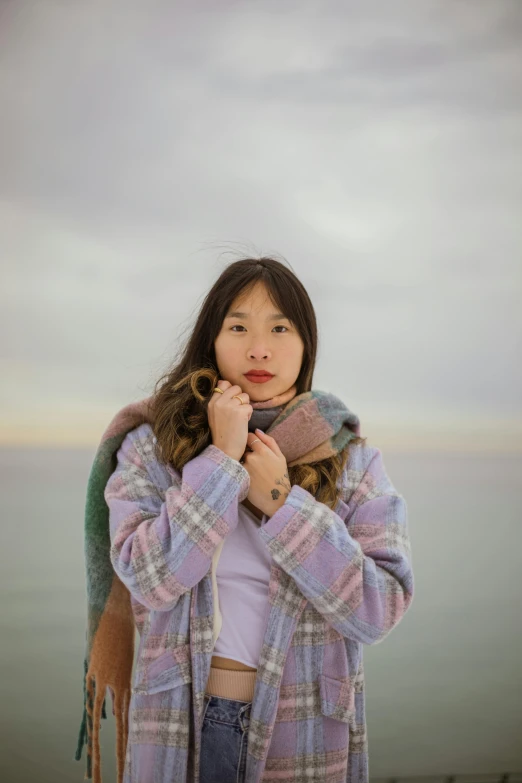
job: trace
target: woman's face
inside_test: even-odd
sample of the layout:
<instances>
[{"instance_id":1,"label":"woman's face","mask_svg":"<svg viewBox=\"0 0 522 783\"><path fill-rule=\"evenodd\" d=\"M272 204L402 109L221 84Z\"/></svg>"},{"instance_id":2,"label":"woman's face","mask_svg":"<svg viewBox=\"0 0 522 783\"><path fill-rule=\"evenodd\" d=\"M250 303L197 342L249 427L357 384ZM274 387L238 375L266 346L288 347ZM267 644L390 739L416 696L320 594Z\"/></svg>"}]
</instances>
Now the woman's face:
<instances>
[{"instance_id":1,"label":"woman's face","mask_svg":"<svg viewBox=\"0 0 522 783\"><path fill-rule=\"evenodd\" d=\"M240 386L243 391L248 393L251 401L264 401L284 392L294 384L300 372L304 348L303 342L295 327L285 316L277 317L277 309L272 303L264 283L258 282L248 295L243 294L236 298L225 317L220 331L214 343L216 357L220 378ZM257 383L245 376L251 370L265 370L274 376L263 383Z\"/></svg>"}]
</instances>

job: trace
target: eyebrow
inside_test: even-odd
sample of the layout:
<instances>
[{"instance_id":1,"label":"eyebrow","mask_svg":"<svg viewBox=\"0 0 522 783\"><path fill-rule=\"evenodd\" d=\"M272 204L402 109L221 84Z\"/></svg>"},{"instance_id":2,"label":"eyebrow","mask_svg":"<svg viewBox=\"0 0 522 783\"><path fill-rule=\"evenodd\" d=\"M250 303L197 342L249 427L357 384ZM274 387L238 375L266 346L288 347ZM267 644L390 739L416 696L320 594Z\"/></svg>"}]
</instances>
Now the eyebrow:
<instances>
[{"instance_id":1,"label":"eyebrow","mask_svg":"<svg viewBox=\"0 0 522 783\"><path fill-rule=\"evenodd\" d=\"M240 318L245 319L249 317L249 314L243 312L235 311L228 314L225 318ZM266 321L272 321L284 319L289 320L283 313L276 313L267 317Z\"/></svg>"}]
</instances>

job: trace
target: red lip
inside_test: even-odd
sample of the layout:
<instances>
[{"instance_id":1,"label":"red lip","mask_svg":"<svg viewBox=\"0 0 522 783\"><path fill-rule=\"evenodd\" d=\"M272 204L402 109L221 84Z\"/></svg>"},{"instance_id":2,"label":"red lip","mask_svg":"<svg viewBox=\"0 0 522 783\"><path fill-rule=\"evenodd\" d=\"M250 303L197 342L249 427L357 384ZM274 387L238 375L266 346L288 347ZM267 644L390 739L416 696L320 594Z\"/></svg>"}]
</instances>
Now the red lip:
<instances>
[{"instance_id":1,"label":"red lip","mask_svg":"<svg viewBox=\"0 0 522 783\"><path fill-rule=\"evenodd\" d=\"M247 373L245 373L245 377L275 377L270 373L265 371L261 371L257 370L255 371L251 371Z\"/></svg>"}]
</instances>

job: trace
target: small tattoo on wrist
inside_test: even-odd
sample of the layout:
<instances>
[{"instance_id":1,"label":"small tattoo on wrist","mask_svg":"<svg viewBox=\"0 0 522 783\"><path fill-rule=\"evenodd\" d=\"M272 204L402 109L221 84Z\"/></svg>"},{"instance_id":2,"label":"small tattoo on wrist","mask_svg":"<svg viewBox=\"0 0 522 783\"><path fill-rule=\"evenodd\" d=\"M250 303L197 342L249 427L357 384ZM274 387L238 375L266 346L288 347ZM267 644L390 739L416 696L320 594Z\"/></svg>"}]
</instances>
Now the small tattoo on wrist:
<instances>
[{"instance_id":1,"label":"small tattoo on wrist","mask_svg":"<svg viewBox=\"0 0 522 783\"><path fill-rule=\"evenodd\" d=\"M291 487L288 473L284 473L283 479L276 479L275 482L278 485L289 491L283 492L285 498L288 497ZM271 490L272 500L278 500L282 494L280 490L276 488Z\"/></svg>"}]
</instances>

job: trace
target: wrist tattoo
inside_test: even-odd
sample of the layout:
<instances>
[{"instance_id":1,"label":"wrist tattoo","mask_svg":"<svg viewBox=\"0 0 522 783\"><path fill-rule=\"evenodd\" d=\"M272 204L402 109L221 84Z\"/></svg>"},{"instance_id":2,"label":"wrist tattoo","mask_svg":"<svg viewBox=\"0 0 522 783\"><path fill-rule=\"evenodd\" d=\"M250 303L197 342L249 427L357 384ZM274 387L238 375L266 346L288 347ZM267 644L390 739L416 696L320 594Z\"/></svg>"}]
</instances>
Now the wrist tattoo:
<instances>
[{"instance_id":1,"label":"wrist tattoo","mask_svg":"<svg viewBox=\"0 0 522 783\"><path fill-rule=\"evenodd\" d=\"M288 497L291 487L288 473L284 473L283 477L275 480L276 485L282 486L286 492L284 492L285 497ZM278 488L271 489L271 495L273 500L277 500L281 497L281 492Z\"/></svg>"}]
</instances>

